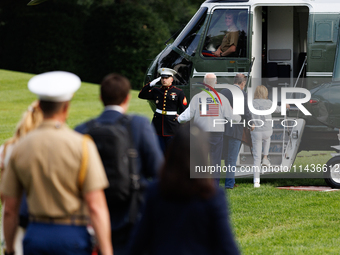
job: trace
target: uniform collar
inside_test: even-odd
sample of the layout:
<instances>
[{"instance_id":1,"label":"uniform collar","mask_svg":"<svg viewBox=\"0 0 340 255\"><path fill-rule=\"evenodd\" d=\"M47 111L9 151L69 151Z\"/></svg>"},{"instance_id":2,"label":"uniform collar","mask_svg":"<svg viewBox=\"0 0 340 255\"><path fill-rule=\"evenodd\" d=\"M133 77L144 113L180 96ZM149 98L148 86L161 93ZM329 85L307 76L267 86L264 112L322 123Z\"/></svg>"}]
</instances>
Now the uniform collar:
<instances>
[{"instance_id":1,"label":"uniform collar","mask_svg":"<svg viewBox=\"0 0 340 255\"><path fill-rule=\"evenodd\" d=\"M42 128L56 128L58 129L65 126L67 124L63 123L60 123L62 122L51 119L47 119L49 120L44 120L39 127Z\"/></svg>"},{"instance_id":2,"label":"uniform collar","mask_svg":"<svg viewBox=\"0 0 340 255\"><path fill-rule=\"evenodd\" d=\"M168 90L172 88L174 86L172 85L171 85L167 87L165 86L160 87L164 90Z\"/></svg>"},{"instance_id":3,"label":"uniform collar","mask_svg":"<svg viewBox=\"0 0 340 255\"><path fill-rule=\"evenodd\" d=\"M235 24L233 25L229 28L226 30L229 32L234 32L238 31L238 29Z\"/></svg>"}]
</instances>

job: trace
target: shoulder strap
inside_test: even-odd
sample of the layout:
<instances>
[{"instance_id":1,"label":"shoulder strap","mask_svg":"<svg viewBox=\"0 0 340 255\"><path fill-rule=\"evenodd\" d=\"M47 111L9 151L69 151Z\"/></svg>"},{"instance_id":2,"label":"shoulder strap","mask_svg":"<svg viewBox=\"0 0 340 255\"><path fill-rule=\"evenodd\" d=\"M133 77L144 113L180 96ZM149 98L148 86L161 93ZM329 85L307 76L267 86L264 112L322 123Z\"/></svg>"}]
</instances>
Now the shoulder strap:
<instances>
[{"instance_id":1,"label":"shoulder strap","mask_svg":"<svg viewBox=\"0 0 340 255\"><path fill-rule=\"evenodd\" d=\"M130 174L135 175L139 175L139 173L137 171L136 163L136 159L138 156L138 152L134 145L133 138L133 132L131 123L132 121L132 116L126 115L124 115L124 117L120 119L126 126L127 132L128 130L129 142L129 152L128 150L129 158L130 156L132 163L131 161L129 172L130 170Z\"/></svg>"},{"instance_id":2,"label":"shoulder strap","mask_svg":"<svg viewBox=\"0 0 340 255\"><path fill-rule=\"evenodd\" d=\"M138 217L140 201L141 199L141 195L140 191L141 187L140 180L140 175L137 168L137 162L138 152L134 145L133 139L132 120L133 116L125 115L119 120L125 126L128 132L129 140L129 144L128 157L130 158L129 171L131 183L131 197L129 211L129 222L133 224L135 223Z\"/></svg>"},{"instance_id":3,"label":"shoulder strap","mask_svg":"<svg viewBox=\"0 0 340 255\"><path fill-rule=\"evenodd\" d=\"M82 145L82 155L80 169L78 179L78 185L80 190L82 190L86 174L88 162L88 149L87 142L92 139L91 138L89 135L85 135L83 136Z\"/></svg>"},{"instance_id":4,"label":"shoulder strap","mask_svg":"<svg viewBox=\"0 0 340 255\"><path fill-rule=\"evenodd\" d=\"M87 122L86 121L86 126L87 128L85 132L86 133L87 132L92 128L98 125L98 121L97 123L96 119L93 119L91 120Z\"/></svg>"}]
</instances>

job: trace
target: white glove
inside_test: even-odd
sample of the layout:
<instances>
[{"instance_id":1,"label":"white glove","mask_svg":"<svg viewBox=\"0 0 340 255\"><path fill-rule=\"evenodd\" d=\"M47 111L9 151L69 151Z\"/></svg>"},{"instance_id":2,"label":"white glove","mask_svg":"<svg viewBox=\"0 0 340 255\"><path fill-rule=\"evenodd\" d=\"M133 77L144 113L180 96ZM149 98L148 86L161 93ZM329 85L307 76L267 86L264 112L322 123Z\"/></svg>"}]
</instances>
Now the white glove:
<instances>
[{"instance_id":1,"label":"white glove","mask_svg":"<svg viewBox=\"0 0 340 255\"><path fill-rule=\"evenodd\" d=\"M159 77L157 78L152 81L151 81L149 85L150 85L150 87L154 86L157 82L161 80L161 77Z\"/></svg>"}]
</instances>

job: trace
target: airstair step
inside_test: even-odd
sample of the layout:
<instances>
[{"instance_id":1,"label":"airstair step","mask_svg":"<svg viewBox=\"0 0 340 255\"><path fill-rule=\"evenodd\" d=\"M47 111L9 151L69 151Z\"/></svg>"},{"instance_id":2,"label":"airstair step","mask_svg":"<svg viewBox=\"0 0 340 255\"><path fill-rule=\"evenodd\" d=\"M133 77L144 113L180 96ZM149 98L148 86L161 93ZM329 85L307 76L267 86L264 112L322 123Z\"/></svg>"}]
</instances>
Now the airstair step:
<instances>
[{"instance_id":1,"label":"airstair step","mask_svg":"<svg viewBox=\"0 0 340 255\"><path fill-rule=\"evenodd\" d=\"M254 161L252 154L249 152L241 152L239 155L239 165L248 165L246 164L252 165ZM280 153L269 153L268 158L270 161L272 165L280 165L282 160L282 154Z\"/></svg>"},{"instance_id":2,"label":"airstair step","mask_svg":"<svg viewBox=\"0 0 340 255\"><path fill-rule=\"evenodd\" d=\"M269 153L281 153L282 151L283 144L282 141L276 140L272 140L271 143L269 151ZM244 144L243 151L246 152L250 152L250 147L245 145Z\"/></svg>"}]
</instances>

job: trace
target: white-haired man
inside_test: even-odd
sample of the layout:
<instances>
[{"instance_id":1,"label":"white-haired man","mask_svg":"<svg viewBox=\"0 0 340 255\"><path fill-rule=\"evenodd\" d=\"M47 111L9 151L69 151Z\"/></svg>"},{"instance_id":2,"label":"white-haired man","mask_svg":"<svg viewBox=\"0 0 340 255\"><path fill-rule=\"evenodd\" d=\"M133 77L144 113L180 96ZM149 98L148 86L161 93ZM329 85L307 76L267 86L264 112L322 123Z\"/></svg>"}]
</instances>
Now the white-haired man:
<instances>
[{"instance_id":1,"label":"white-haired man","mask_svg":"<svg viewBox=\"0 0 340 255\"><path fill-rule=\"evenodd\" d=\"M193 97L188 107L177 119L179 123L183 123L192 120L205 131L209 133L209 139L210 149L209 153L210 157L210 166L220 166L221 162L221 156L223 144L224 123L227 121L235 123L240 121L241 117L238 115L233 115L231 106L228 99L214 89L217 79L216 75L213 73L207 73L204 78L204 89ZM219 174L216 173L215 177L218 185L219 182Z\"/></svg>"}]
</instances>

